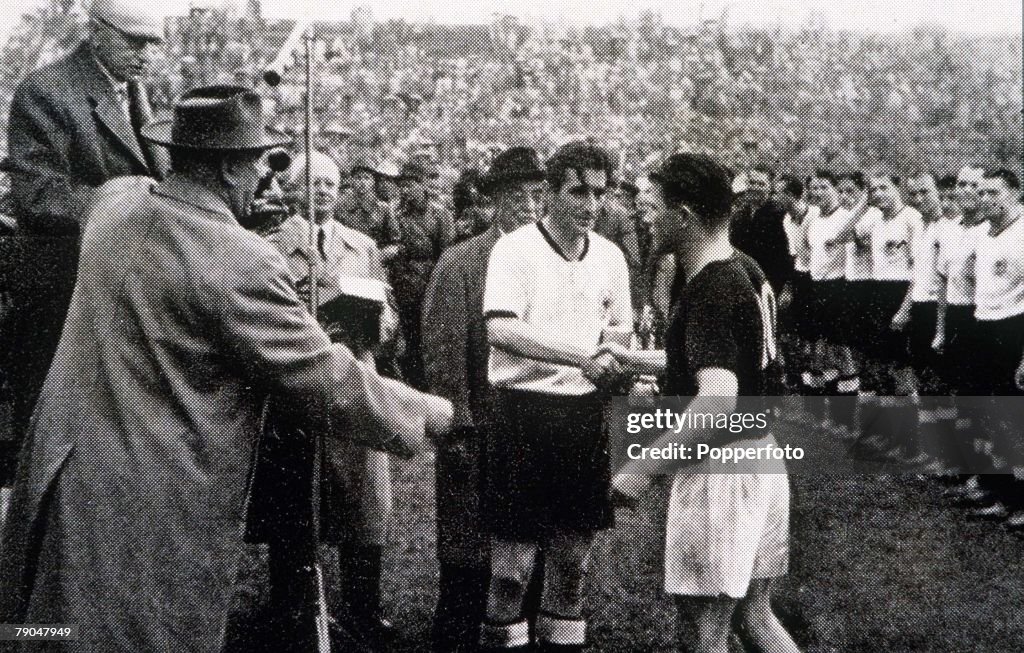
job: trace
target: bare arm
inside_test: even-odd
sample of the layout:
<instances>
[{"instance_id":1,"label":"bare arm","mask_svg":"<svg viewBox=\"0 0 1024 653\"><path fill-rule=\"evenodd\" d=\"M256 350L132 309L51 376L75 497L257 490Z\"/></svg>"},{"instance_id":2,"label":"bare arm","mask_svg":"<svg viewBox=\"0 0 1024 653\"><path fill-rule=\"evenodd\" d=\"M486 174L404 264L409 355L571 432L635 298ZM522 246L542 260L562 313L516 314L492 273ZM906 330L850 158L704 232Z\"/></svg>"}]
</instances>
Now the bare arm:
<instances>
[{"instance_id":1,"label":"bare arm","mask_svg":"<svg viewBox=\"0 0 1024 653\"><path fill-rule=\"evenodd\" d=\"M561 340L557 335L538 328L518 318L493 316L488 319L488 340L491 345L517 355L536 360L557 364L579 367L583 367L591 358L595 352L594 348L589 348Z\"/></svg>"},{"instance_id":2,"label":"bare arm","mask_svg":"<svg viewBox=\"0 0 1024 653\"><path fill-rule=\"evenodd\" d=\"M948 305L948 281L946 277L940 274L938 277L939 281L938 289L936 331L932 343L933 349L941 352L945 345L946 321Z\"/></svg>"},{"instance_id":3,"label":"bare arm","mask_svg":"<svg viewBox=\"0 0 1024 653\"><path fill-rule=\"evenodd\" d=\"M686 411L694 413L732 414L737 408L738 380L732 371L720 368L704 368L697 373L698 393L686 407ZM674 460L631 460L615 477L613 484L618 490L630 496L637 497L649 486L651 476L675 471L681 462ZM703 443L712 443L719 439L720 429L715 428L683 426L677 433L674 429L666 431L655 441L649 445L651 449L658 449L673 445L690 448Z\"/></svg>"}]
</instances>

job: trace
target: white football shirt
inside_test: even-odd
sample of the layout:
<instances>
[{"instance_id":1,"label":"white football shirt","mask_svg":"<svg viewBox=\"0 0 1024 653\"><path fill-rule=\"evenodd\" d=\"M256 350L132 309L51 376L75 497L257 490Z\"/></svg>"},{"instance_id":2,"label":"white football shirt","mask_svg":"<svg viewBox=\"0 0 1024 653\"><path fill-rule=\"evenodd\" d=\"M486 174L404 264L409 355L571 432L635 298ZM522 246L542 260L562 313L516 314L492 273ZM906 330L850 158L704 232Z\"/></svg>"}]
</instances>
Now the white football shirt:
<instances>
[{"instance_id":1,"label":"white football shirt","mask_svg":"<svg viewBox=\"0 0 1024 653\"><path fill-rule=\"evenodd\" d=\"M616 245L593 232L589 233L583 255L579 260L567 260L541 223L527 225L501 237L494 246L489 260L483 305L484 315L488 317L514 317L548 333L555 339L578 346L597 347L605 329L631 333L633 325L628 269L622 252ZM489 358L488 379L494 387L560 395L584 395L594 391L595 387L585 379L579 368L534 360L492 346Z\"/></svg>"}]
</instances>

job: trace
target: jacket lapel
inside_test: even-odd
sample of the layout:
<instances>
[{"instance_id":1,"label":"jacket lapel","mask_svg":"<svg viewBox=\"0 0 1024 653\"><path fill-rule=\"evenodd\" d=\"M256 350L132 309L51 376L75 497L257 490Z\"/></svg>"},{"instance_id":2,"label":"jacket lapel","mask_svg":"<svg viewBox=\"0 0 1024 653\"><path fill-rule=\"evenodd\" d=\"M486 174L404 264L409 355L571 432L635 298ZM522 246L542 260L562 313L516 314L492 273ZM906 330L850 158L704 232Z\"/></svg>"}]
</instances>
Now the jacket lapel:
<instances>
[{"instance_id":1,"label":"jacket lapel","mask_svg":"<svg viewBox=\"0 0 1024 653\"><path fill-rule=\"evenodd\" d=\"M82 79L82 85L88 96L96 120L111 132L140 165L149 168L139 143L118 101L116 93L95 60L87 44L82 44L76 54Z\"/></svg>"}]
</instances>

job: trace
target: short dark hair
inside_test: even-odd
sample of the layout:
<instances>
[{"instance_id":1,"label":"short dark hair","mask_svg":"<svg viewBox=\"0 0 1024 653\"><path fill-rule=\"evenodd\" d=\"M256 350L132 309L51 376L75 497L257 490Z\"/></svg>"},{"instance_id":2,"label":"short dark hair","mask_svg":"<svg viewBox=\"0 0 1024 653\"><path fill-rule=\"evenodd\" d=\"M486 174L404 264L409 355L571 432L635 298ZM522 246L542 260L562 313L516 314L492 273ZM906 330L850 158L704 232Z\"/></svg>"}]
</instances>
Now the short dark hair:
<instances>
[{"instance_id":1,"label":"short dark hair","mask_svg":"<svg viewBox=\"0 0 1024 653\"><path fill-rule=\"evenodd\" d=\"M684 205L693 210L706 227L715 228L728 223L730 216L733 197L730 178L727 169L709 155L692 153L680 153L672 156L655 172L649 178L660 186L666 203L672 208Z\"/></svg>"},{"instance_id":2,"label":"short dark hair","mask_svg":"<svg viewBox=\"0 0 1024 653\"><path fill-rule=\"evenodd\" d=\"M863 173L856 171L851 171L847 172L841 173L836 177L836 184L844 180L849 181L858 188L862 190L866 188L867 183Z\"/></svg>"},{"instance_id":3,"label":"short dark hair","mask_svg":"<svg viewBox=\"0 0 1024 653\"><path fill-rule=\"evenodd\" d=\"M471 168L463 171L454 186L453 191L453 205L455 216L458 219L466 209L471 208L474 204L474 190L478 190L478 184L482 176L480 171Z\"/></svg>"},{"instance_id":4,"label":"short dark hair","mask_svg":"<svg viewBox=\"0 0 1024 653\"><path fill-rule=\"evenodd\" d=\"M887 179L895 186L899 186L902 180L900 176L896 174L891 170L884 168L871 171L868 176L869 179Z\"/></svg>"},{"instance_id":5,"label":"short dark hair","mask_svg":"<svg viewBox=\"0 0 1024 653\"><path fill-rule=\"evenodd\" d=\"M547 178L550 188L555 192L560 192L567 170L576 170L582 177L582 172L586 170L603 170L606 174L610 186L613 182L613 167L611 158L607 151L597 146L584 141L575 141L559 148L546 163Z\"/></svg>"},{"instance_id":6,"label":"short dark hair","mask_svg":"<svg viewBox=\"0 0 1024 653\"><path fill-rule=\"evenodd\" d=\"M938 179L936 174L931 170L924 168L914 168L908 172L905 178L906 180L922 178L923 177L930 177L935 183L937 189L938 187Z\"/></svg>"},{"instance_id":7,"label":"short dark hair","mask_svg":"<svg viewBox=\"0 0 1024 653\"><path fill-rule=\"evenodd\" d=\"M834 188L838 183L838 179L836 175L832 170L820 169L815 171L811 178L814 179L823 179L829 181Z\"/></svg>"},{"instance_id":8,"label":"short dark hair","mask_svg":"<svg viewBox=\"0 0 1024 653\"><path fill-rule=\"evenodd\" d=\"M784 191L796 198L802 198L804 194L805 184L798 178L791 175L785 175L780 177L778 181L782 183Z\"/></svg>"},{"instance_id":9,"label":"short dark hair","mask_svg":"<svg viewBox=\"0 0 1024 653\"><path fill-rule=\"evenodd\" d=\"M1002 179L1008 189L1020 191L1020 182L1018 176L1011 170L1004 168L988 169L984 173L983 178L988 179Z\"/></svg>"},{"instance_id":10,"label":"short dark hair","mask_svg":"<svg viewBox=\"0 0 1024 653\"><path fill-rule=\"evenodd\" d=\"M956 187L957 179L956 175L947 174L940 177L937 181L937 188L941 191L947 191L952 190Z\"/></svg>"}]
</instances>

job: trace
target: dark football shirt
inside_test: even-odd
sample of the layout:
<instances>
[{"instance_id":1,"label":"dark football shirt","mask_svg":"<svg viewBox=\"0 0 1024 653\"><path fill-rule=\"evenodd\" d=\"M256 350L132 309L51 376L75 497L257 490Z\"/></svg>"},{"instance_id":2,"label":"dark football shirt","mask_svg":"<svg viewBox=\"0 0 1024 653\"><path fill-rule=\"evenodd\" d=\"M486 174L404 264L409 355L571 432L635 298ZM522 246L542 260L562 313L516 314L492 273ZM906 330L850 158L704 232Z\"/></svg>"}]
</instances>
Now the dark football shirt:
<instances>
[{"instance_id":1,"label":"dark football shirt","mask_svg":"<svg viewBox=\"0 0 1024 653\"><path fill-rule=\"evenodd\" d=\"M664 386L665 396L694 396L698 391L697 374L703 368L722 368L733 372L738 380L739 411L758 413L768 405L760 398L777 394L780 388L781 372L777 358L775 297L771 287L757 262L737 250L730 258L710 263L681 288L670 315L665 344L667 365Z\"/></svg>"}]
</instances>

